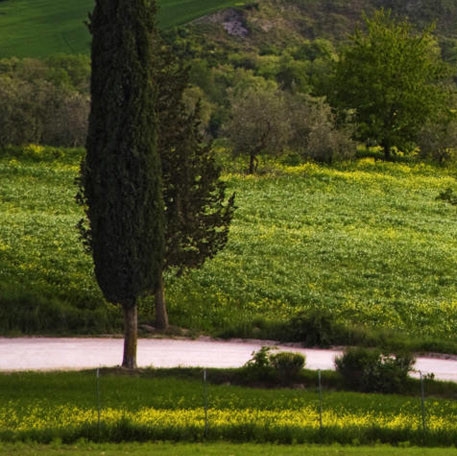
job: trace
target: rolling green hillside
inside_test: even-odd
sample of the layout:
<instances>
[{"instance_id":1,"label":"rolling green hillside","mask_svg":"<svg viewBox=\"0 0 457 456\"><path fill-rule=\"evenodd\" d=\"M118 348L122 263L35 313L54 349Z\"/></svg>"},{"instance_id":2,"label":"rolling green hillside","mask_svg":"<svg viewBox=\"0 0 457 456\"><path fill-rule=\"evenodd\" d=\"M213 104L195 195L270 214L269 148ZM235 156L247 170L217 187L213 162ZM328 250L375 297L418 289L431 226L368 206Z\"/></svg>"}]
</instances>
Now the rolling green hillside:
<instances>
[{"instance_id":1,"label":"rolling green hillside","mask_svg":"<svg viewBox=\"0 0 457 456\"><path fill-rule=\"evenodd\" d=\"M22 57L42 57L62 53L88 53L90 37L84 22L94 5L94 0L2 0L0 4L0 58L13 56ZM222 7L231 6L239 2L235 0L160 0L159 5L158 23L165 28L185 23Z\"/></svg>"},{"instance_id":2,"label":"rolling green hillside","mask_svg":"<svg viewBox=\"0 0 457 456\"><path fill-rule=\"evenodd\" d=\"M288 167L277 164L256 177L237 173L225 175L229 188L237 193L237 209L226 248L202 268L180 277L166 277L170 320L173 325L214 334L261 336L264 322L285 322L298 312L328 311L335 321L449 342L454 341L457 322L457 244L457 215L455 207L435 198L447 188L457 189L453 170L433 166L385 163L364 159L332 168L310 164ZM105 307L93 277L90 257L84 254L75 226L82 215L74 200L76 178L81 151L61 150L30 146L18 154L0 156L0 267L0 334L19 332L109 332L115 323L118 308ZM146 301L142 310L143 320L153 303Z\"/></svg>"}]
</instances>

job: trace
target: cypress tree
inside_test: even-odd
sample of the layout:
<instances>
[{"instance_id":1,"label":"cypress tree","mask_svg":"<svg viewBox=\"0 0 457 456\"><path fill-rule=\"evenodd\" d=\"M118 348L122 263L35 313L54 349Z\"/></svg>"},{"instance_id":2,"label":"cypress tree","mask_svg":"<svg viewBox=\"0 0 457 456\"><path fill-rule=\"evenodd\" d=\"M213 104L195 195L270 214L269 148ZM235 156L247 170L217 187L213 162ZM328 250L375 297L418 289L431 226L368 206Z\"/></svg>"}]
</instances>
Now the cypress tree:
<instances>
[{"instance_id":1,"label":"cypress tree","mask_svg":"<svg viewBox=\"0 0 457 456\"><path fill-rule=\"evenodd\" d=\"M160 71L157 76L158 86L159 138L158 143L162 166L163 186L163 195L165 206L165 252L164 269L172 269L180 275L185 269L201 267L207 259L214 257L218 251L224 248L228 238L229 227L234 211L234 195L226 198L226 185L220 178L221 170L217 163L210 143L205 142L200 123L200 109L198 104L191 113L183 101L183 93L188 84L187 70L168 48L162 47L160 55L161 60ZM156 326L161 329L167 329L168 320L162 280L155 296Z\"/></svg>"},{"instance_id":2,"label":"cypress tree","mask_svg":"<svg viewBox=\"0 0 457 456\"><path fill-rule=\"evenodd\" d=\"M106 299L123 307L125 326L123 367L136 368L137 324L137 300L143 295L156 292L162 268L164 245L164 212L160 164L157 143L157 121L155 112L156 86L154 79L155 39L155 4L145 0L96 0L89 27L92 35L91 109L86 147L87 153L81 168L80 185L80 198L86 209L88 224L86 239L93 256L96 279Z\"/></svg>"}]
</instances>

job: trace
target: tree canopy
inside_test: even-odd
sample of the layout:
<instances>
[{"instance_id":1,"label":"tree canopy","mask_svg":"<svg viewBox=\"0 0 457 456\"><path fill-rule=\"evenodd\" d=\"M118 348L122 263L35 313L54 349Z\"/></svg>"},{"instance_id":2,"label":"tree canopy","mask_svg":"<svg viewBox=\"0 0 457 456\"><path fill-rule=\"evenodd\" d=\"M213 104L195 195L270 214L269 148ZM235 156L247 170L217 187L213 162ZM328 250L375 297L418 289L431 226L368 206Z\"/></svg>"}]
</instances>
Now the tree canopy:
<instances>
[{"instance_id":1,"label":"tree canopy","mask_svg":"<svg viewBox=\"0 0 457 456\"><path fill-rule=\"evenodd\" d=\"M417 34L407 20L396 21L388 11L382 9L375 12L372 17L364 17L366 29L358 29L343 52L336 68L333 101L338 107L349 111L356 123L356 135L359 140L380 145L384 151L385 158L389 160L393 147L406 151L415 146L416 137L425 121L433 117L446 101L445 81L450 77L449 69L442 61L439 47L430 27Z\"/></svg>"},{"instance_id":2,"label":"tree canopy","mask_svg":"<svg viewBox=\"0 0 457 456\"><path fill-rule=\"evenodd\" d=\"M200 124L200 103L189 109L184 102L183 96L188 84L188 71L165 45L159 54L161 59L158 73L159 151L162 165L163 195L165 206L165 250L164 269L173 269L179 274L188 268L198 268L224 248L228 238L228 232L234 209L234 195L226 199L226 184L220 179L221 169L217 164L211 143L205 141L203 130ZM156 296L156 326L162 329L167 327L168 321L163 287L159 287Z\"/></svg>"},{"instance_id":3,"label":"tree canopy","mask_svg":"<svg viewBox=\"0 0 457 456\"><path fill-rule=\"evenodd\" d=\"M258 163L258 155L263 154L273 154L282 152L290 138L291 134L288 112L283 92L274 85L275 84L248 87L232 93L231 102L231 116L225 126L225 132L233 146L234 153L249 155L249 174L255 173Z\"/></svg>"}]
</instances>

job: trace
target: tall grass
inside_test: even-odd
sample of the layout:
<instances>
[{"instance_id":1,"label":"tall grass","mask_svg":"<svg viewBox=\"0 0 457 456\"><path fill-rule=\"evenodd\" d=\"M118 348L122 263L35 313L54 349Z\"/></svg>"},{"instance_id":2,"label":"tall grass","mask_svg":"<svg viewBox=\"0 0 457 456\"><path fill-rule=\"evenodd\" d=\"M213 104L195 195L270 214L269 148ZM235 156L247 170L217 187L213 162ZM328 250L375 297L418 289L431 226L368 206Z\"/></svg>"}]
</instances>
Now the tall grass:
<instances>
[{"instance_id":1,"label":"tall grass","mask_svg":"<svg viewBox=\"0 0 457 456\"><path fill-rule=\"evenodd\" d=\"M166 277L167 295L171 322L175 325L214 334L261 336L269 326L285 323L296 313L323 312L339 324L386 330L386 334L398 333L453 344L457 322L457 243L457 208L435 198L446 188L457 188L453 170L421 164L384 163L365 159L331 168L309 164L292 167L277 165L264 175L248 176L238 173L224 175L230 190L236 191L238 205L226 249L202 268L178 278L172 275ZM22 151L4 152L0 159L0 260L1 332L26 331L109 331L120 327L117 309L105 304L93 278L91 258L83 253L75 226L82 215L74 200L76 189L74 183L82 150L57 151L32 146ZM151 319L152 301L147 299L142 303L142 319Z\"/></svg>"}]
</instances>

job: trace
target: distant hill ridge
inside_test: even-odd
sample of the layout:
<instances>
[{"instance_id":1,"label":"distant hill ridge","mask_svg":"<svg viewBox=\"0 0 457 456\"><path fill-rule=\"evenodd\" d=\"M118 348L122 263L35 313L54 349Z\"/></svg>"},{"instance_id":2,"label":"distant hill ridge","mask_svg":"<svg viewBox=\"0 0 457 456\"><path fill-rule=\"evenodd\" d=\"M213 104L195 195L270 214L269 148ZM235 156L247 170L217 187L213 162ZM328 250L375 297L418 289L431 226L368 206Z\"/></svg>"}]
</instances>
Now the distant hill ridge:
<instances>
[{"instance_id":1,"label":"distant hill ridge","mask_svg":"<svg viewBox=\"0 0 457 456\"><path fill-rule=\"evenodd\" d=\"M301 0L259 0L236 10L243 18L238 18L251 33L253 37L259 34L269 34L274 38L281 39L305 38L309 39L320 38L325 38L338 41L346 38L354 29L355 24L360 22L364 12L368 14L376 9L382 8L391 10L395 16L409 19L418 29L436 23L436 33L440 36L447 39L457 39L457 0ZM225 20L227 16L218 12L199 21L200 22L214 22L214 18Z\"/></svg>"},{"instance_id":2,"label":"distant hill ridge","mask_svg":"<svg viewBox=\"0 0 457 456\"><path fill-rule=\"evenodd\" d=\"M364 12L369 15L378 8L390 9L395 18L407 18L418 31L435 23L434 33L438 36L442 49L444 58L449 62L457 64L457 0L282 0L257 0L238 7L223 9L194 21L191 26L192 33L199 37L203 47L237 53L276 53L282 49L298 46L305 40L324 39L332 41L337 47L351 35L358 24L362 25Z\"/></svg>"}]
</instances>

